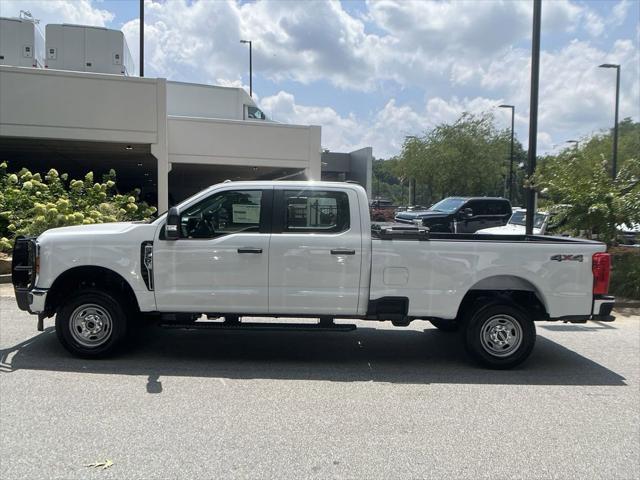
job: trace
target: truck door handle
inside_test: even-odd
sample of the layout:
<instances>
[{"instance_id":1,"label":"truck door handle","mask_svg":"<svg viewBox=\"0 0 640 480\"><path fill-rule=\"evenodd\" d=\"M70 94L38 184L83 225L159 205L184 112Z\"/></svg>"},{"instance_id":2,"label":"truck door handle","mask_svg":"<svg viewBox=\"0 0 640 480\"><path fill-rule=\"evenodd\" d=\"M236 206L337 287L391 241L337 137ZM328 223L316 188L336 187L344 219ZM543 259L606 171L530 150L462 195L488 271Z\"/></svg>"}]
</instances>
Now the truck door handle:
<instances>
[{"instance_id":1,"label":"truck door handle","mask_svg":"<svg viewBox=\"0 0 640 480\"><path fill-rule=\"evenodd\" d=\"M263 249L259 248L247 247L241 247L243 248L238 248L237 251L240 254L244 253L253 254L261 254Z\"/></svg>"},{"instance_id":2,"label":"truck door handle","mask_svg":"<svg viewBox=\"0 0 640 480\"><path fill-rule=\"evenodd\" d=\"M355 255L355 250L353 249L332 249L331 252L332 255Z\"/></svg>"}]
</instances>

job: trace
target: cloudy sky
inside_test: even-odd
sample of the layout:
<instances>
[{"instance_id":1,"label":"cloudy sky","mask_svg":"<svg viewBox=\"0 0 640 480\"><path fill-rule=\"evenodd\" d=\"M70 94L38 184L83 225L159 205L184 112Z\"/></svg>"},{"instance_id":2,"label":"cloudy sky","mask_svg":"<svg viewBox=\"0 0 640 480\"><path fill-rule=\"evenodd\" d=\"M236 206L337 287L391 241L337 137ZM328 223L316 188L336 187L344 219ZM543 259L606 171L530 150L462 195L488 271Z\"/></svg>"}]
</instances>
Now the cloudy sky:
<instances>
[{"instance_id":1,"label":"cloudy sky","mask_svg":"<svg viewBox=\"0 0 640 480\"><path fill-rule=\"evenodd\" d=\"M248 53L240 38L253 40L254 93L265 113L279 122L322 125L322 146L344 152L371 145L376 157L385 158L398 153L405 135L416 135L439 123L455 120L462 111L494 111L501 127L509 127L509 112L495 108L502 103L516 104L516 134L526 147L528 132L529 72L532 4L530 0L420 1L307 1L145 0L145 75L184 81L228 85L248 86ZM597 68L600 63L622 64L620 117L640 118L640 2L636 0L577 1L544 0L543 9L538 151L558 151L570 139L578 139L612 125L616 71ZM0 15L17 16L19 9L29 9L42 24L67 22L123 29L136 62L138 57L138 0L0 0Z\"/></svg>"}]
</instances>

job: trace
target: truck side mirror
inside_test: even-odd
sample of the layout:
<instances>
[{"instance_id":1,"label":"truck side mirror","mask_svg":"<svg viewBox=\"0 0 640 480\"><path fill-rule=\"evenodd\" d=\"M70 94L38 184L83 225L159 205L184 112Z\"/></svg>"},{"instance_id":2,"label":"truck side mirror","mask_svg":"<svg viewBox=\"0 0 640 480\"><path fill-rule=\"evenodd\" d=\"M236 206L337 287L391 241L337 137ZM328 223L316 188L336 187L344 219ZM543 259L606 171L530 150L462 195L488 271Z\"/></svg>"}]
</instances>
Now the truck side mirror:
<instances>
[{"instance_id":1,"label":"truck side mirror","mask_svg":"<svg viewBox=\"0 0 640 480\"><path fill-rule=\"evenodd\" d=\"M468 219L472 218L474 214L473 215L473 210L470 208L464 208L463 211L463 218Z\"/></svg>"},{"instance_id":2,"label":"truck side mirror","mask_svg":"<svg viewBox=\"0 0 640 480\"><path fill-rule=\"evenodd\" d=\"M165 228L165 236L167 240L177 240L180 236L180 216L179 211L177 207L171 207L168 212L167 217Z\"/></svg>"}]
</instances>

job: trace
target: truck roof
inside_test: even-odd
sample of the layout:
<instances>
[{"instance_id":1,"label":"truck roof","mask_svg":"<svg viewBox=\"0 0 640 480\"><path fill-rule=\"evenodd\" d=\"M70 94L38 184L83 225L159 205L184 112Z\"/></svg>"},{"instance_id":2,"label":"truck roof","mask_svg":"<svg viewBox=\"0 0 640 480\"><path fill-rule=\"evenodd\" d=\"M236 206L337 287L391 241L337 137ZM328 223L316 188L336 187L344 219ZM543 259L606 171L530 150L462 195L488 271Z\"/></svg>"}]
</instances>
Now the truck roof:
<instances>
[{"instance_id":1,"label":"truck roof","mask_svg":"<svg viewBox=\"0 0 640 480\"><path fill-rule=\"evenodd\" d=\"M311 180L307 181L271 180L244 180L240 181L225 181L208 187L207 190L221 185L222 184L226 185L254 187L259 186L272 186L297 187L305 188L310 186L317 187L337 187L356 190L364 188L360 184L353 182L325 181L315 181Z\"/></svg>"}]
</instances>

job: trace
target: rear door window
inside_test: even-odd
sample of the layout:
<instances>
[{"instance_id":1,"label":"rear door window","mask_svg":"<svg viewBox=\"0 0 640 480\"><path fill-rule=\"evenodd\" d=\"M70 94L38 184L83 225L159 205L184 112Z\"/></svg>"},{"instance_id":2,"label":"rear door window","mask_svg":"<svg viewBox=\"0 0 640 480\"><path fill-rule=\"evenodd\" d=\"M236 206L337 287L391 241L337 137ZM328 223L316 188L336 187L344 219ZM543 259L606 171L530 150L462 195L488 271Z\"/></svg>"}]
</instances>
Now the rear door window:
<instances>
[{"instance_id":1,"label":"rear door window","mask_svg":"<svg viewBox=\"0 0 640 480\"><path fill-rule=\"evenodd\" d=\"M283 232L298 233L339 233L348 230L350 226L350 213L348 196L345 192L316 190L284 190L283 195L284 211Z\"/></svg>"}]
</instances>

